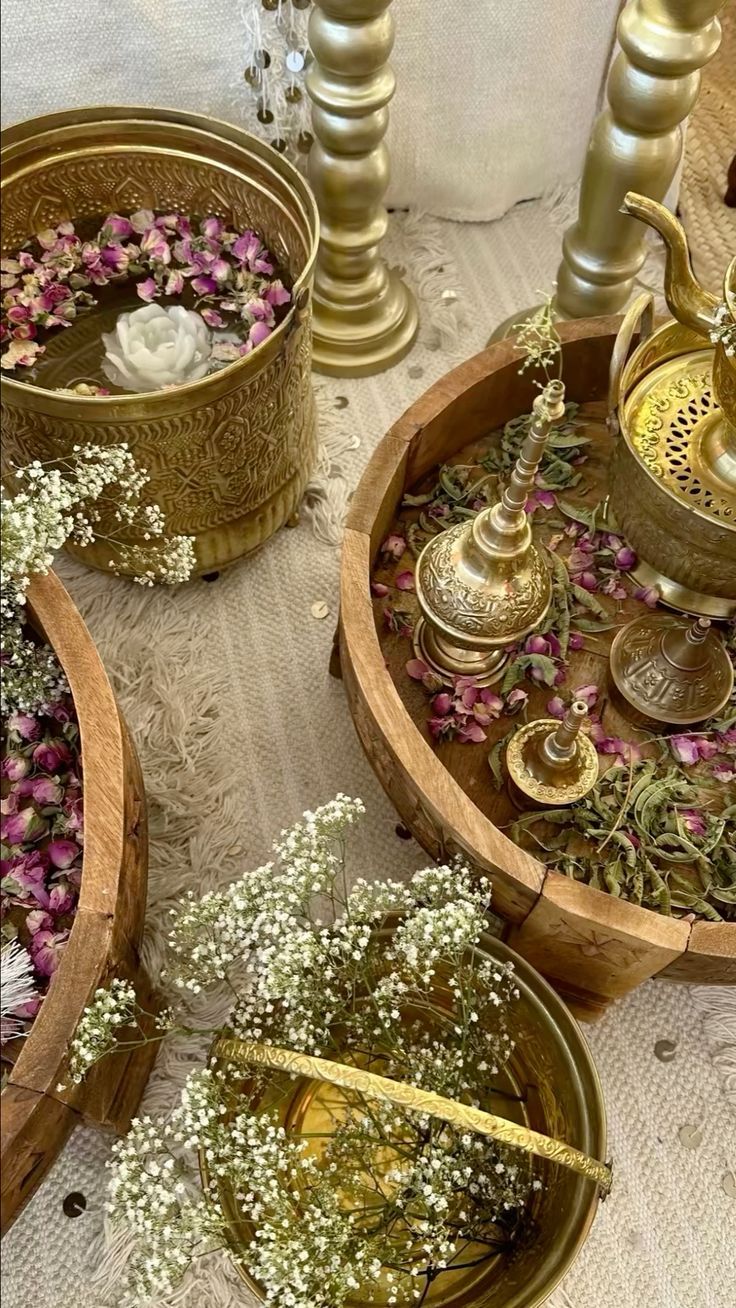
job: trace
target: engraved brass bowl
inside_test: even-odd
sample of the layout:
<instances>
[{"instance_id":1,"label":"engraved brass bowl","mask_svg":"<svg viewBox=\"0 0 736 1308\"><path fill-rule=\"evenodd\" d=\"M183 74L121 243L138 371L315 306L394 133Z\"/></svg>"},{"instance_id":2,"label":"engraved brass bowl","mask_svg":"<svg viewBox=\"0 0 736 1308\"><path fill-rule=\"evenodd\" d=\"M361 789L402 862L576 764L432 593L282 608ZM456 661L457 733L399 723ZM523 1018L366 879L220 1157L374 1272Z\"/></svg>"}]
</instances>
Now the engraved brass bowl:
<instances>
[{"instance_id":1,"label":"engraved brass bowl","mask_svg":"<svg viewBox=\"0 0 736 1308\"><path fill-rule=\"evenodd\" d=\"M599 1080L586 1042L566 1006L529 964L493 936L483 935L479 953L514 965L520 997L513 1007L515 1050L501 1078L494 1078L499 1094L490 1093L482 1108L517 1122L520 1128L535 1130L586 1154L589 1165L606 1158L605 1110ZM542 1181L542 1190L532 1192L520 1235L509 1252L495 1255L478 1265L441 1273L430 1287L423 1302L432 1308L536 1308L545 1302L580 1252L595 1217L601 1193L595 1181L547 1158L535 1158L535 1173ZM293 1079L286 1070L271 1072L262 1100L263 1109L275 1108L281 1125L295 1133L324 1131L339 1113L339 1090L332 1084L299 1074ZM240 1273L251 1291L262 1301L264 1295L243 1266L243 1256L254 1237L253 1224L230 1188L220 1182L219 1193L229 1230L228 1239ZM349 1300L351 1308L383 1308L389 1296L378 1287L369 1300L361 1294ZM432 992L439 1022L450 1020L451 998L441 984ZM231 1063L241 1042L224 1040L213 1053ZM401 1101L407 1106L414 1088L400 1085ZM243 1067L248 1067L250 1047L243 1045ZM244 1071L243 1089L253 1087ZM508 1096L521 1096L521 1102L511 1101ZM380 932L388 940L390 928ZM280 1052L265 1048L272 1057ZM291 1060L286 1053L282 1067Z\"/></svg>"},{"instance_id":2,"label":"engraved brass bowl","mask_svg":"<svg viewBox=\"0 0 736 1308\"><path fill-rule=\"evenodd\" d=\"M145 208L220 216L239 228L254 227L274 254L294 292L288 314L257 350L211 375L168 391L92 398L71 396L2 377L2 417L6 457L19 461L62 458L76 444L126 442L152 478L144 494L165 511L168 532L194 536L198 572L222 568L260 545L296 512L317 455L316 417L311 382L311 296L319 221L313 196L297 170L275 150L235 127L203 116L168 110L123 107L84 109L54 114L20 124L2 132L2 253L16 250L35 232L62 222ZM104 544L96 543L78 552L83 561L106 570L110 556ZM70 328L79 342L82 371L93 315Z\"/></svg>"}]
</instances>

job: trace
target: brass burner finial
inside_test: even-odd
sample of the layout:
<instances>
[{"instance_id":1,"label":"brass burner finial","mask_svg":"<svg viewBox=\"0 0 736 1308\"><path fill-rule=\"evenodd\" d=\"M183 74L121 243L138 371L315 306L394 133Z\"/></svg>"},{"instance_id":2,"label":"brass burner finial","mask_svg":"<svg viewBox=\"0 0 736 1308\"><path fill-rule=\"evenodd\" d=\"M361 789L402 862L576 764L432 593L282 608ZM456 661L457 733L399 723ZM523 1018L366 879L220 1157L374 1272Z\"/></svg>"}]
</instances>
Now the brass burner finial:
<instances>
[{"instance_id":1,"label":"brass burner finial","mask_svg":"<svg viewBox=\"0 0 736 1308\"><path fill-rule=\"evenodd\" d=\"M610 651L610 672L615 697L622 711L637 724L646 725L653 722L676 726L687 726L701 721L719 712L729 701L734 682L733 667L720 636L706 617L694 621L671 613L653 612L631 621L617 633Z\"/></svg>"},{"instance_id":2,"label":"brass burner finial","mask_svg":"<svg viewBox=\"0 0 736 1308\"><path fill-rule=\"evenodd\" d=\"M565 806L582 798L594 785L598 776L598 759L595 746L580 730L588 715L587 704L580 700L572 702L559 723L554 719L542 719L525 724L511 739L506 752L506 763L512 797L522 806L555 807Z\"/></svg>"},{"instance_id":3,"label":"brass burner finial","mask_svg":"<svg viewBox=\"0 0 736 1308\"><path fill-rule=\"evenodd\" d=\"M544 618L551 600L551 584L547 566L532 542L531 527L524 507L533 485L551 427L564 417L564 385L555 379L535 398L531 426L501 499L470 522L461 523L429 540L418 560L415 579L417 595L422 615L415 629L415 652L444 680L450 682L455 675L473 675L481 686L497 680L508 657L506 649L534 630Z\"/></svg>"}]
</instances>

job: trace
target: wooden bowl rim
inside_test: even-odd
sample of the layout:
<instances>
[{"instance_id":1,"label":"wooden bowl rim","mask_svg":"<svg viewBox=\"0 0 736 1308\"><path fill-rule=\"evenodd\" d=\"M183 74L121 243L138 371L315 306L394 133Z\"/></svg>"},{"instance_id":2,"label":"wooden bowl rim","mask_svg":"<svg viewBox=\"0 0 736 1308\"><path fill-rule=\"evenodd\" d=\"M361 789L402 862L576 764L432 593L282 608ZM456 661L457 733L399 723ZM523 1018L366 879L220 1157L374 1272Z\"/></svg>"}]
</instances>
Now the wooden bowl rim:
<instances>
[{"instance_id":1,"label":"wooden bowl rim","mask_svg":"<svg viewBox=\"0 0 736 1308\"><path fill-rule=\"evenodd\" d=\"M71 597L54 571L33 576L28 593L28 613L56 653L70 686L79 725L82 763L84 830L83 870L77 909L57 973L5 1085L40 1093L38 1084L28 1085L27 1069L37 1060L37 1051L47 1045L45 1093L67 1103L68 1094L56 1091L70 1043L83 1009L75 1013L70 1026L63 978L74 978L75 990L85 989L88 999L102 978L99 953L87 949L87 933L108 935L118 903L126 833L124 803L125 746L122 726L113 692L93 640ZM28 1117L35 1109L35 1100L29 1098ZM13 1143L3 1138L3 1151Z\"/></svg>"},{"instance_id":2,"label":"wooden bowl rim","mask_svg":"<svg viewBox=\"0 0 736 1308\"><path fill-rule=\"evenodd\" d=\"M388 749L397 758L412 745L412 775L437 815L452 809L454 831L470 851L481 848L502 873L534 896L516 922L526 921L546 887L570 881L518 847L481 812L441 762L410 717L386 668L378 637L369 590L372 528L393 483L407 484L403 474L411 469L411 457L421 443L427 426L452 409L465 392L518 359L513 340L501 340L476 354L433 383L396 421L376 447L356 489L346 526L341 565L340 610L340 639L350 651L354 675L374 725ZM575 882L581 911L593 926L616 927L630 936L667 945L683 957L687 954L736 955L736 924L677 919L613 897L582 882ZM584 337L615 337L622 317L610 316L557 324L563 346ZM367 692L372 681L385 687L383 704ZM354 578L368 566L364 586L356 586ZM391 735L391 719L399 723L400 735ZM521 869L508 871L504 856L513 853L510 864ZM352 633L360 633L361 647L351 645Z\"/></svg>"}]
</instances>

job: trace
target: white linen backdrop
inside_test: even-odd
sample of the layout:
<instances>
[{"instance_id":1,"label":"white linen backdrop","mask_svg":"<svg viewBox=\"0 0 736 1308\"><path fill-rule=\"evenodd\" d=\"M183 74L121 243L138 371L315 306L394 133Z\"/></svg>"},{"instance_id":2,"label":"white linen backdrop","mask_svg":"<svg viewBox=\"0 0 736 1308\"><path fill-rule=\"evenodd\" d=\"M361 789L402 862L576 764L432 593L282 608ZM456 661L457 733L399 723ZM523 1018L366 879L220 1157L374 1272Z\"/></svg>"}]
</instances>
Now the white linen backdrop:
<instances>
[{"instance_id":1,"label":"white linen backdrop","mask_svg":"<svg viewBox=\"0 0 736 1308\"><path fill-rule=\"evenodd\" d=\"M517 202L572 184L579 176L591 126L611 52L620 0L394 0L397 36L393 59L398 81L388 131L393 165L389 203L460 220L495 219ZM38 114L91 104L158 104L204 112L238 122L252 119L251 91L244 83L242 10L261 0L200 0L184 6L177 0L3 0L2 124L7 125Z\"/></svg>"}]
</instances>

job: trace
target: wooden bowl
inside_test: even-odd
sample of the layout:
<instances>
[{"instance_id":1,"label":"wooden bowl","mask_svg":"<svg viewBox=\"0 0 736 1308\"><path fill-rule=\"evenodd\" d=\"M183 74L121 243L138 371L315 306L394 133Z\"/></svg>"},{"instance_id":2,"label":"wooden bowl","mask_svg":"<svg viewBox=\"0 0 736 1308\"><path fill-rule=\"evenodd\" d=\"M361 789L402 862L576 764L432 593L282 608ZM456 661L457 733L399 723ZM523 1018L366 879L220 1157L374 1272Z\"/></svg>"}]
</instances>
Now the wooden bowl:
<instances>
[{"instance_id":1,"label":"wooden bowl","mask_svg":"<svg viewBox=\"0 0 736 1308\"><path fill-rule=\"evenodd\" d=\"M527 375L520 376L513 343L504 341L475 356L436 383L393 426L376 450L355 493L344 539L340 592L339 663L357 732L379 779L413 835L434 858L445 859L458 850L491 875L495 910L508 924L508 942L550 980L581 1017L595 1019L611 1001L653 976L688 982L736 984L736 925L669 917L616 898L552 871L504 836L443 764L410 715L387 668L375 621L369 587L373 563L395 517L404 491L456 452L530 408L534 392ZM606 399L610 358L620 318L598 318L561 325L567 399L584 403Z\"/></svg>"},{"instance_id":2,"label":"wooden bowl","mask_svg":"<svg viewBox=\"0 0 736 1308\"><path fill-rule=\"evenodd\" d=\"M84 847L82 879L77 910L62 961L28 1037L18 1044L20 1050L0 1099L1 1135L1 1219L3 1235L58 1155L74 1125L84 1122L125 1131L139 1102L157 1046L116 1054L98 1064L83 1084L61 1092L69 1044L81 1014L97 988L116 976L133 980L144 1008L152 1009L150 985L138 959L145 913L147 874L147 833L144 791L137 757L93 641L69 594L53 572L33 578L27 602L32 623L54 649L68 679L78 717L83 765Z\"/></svg>"}]
</instances>

